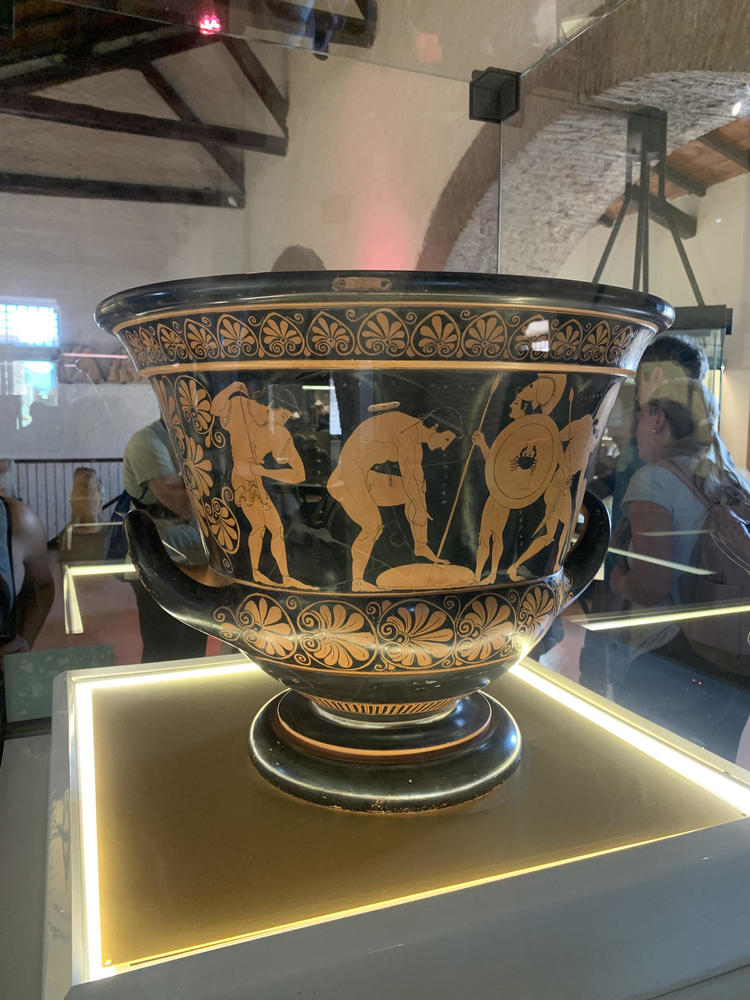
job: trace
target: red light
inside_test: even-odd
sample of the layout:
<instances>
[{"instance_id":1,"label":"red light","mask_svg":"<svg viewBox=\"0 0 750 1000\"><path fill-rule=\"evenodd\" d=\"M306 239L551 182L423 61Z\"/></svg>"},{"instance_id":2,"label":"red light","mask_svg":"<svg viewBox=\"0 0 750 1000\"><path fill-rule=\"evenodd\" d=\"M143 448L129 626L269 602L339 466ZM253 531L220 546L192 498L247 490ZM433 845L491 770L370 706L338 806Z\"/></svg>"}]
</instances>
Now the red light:
<instances>
[{"instance_id":1,"label":"red light","mask_svg":"<svg viewBox=\"0 0 750 1000\"><path fill-rule=\"evenodd\" d=\"M211 34L220 31L222 27L221 19L214 13L207 13L202 16L198 23L200 33L205 34Z\"/></svg>"}]
</instances>

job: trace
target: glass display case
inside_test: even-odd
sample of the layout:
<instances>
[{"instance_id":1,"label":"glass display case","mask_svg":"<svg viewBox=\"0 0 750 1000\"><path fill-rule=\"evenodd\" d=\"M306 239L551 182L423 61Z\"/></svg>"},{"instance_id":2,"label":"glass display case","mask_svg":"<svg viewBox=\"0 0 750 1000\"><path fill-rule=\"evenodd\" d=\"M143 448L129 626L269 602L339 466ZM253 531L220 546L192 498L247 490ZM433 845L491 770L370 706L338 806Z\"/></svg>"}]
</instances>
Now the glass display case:
<instances>
[{"instance_id":1,"label":"glass display case","mask_svg":"<svg viewBox=\"0 0 750 1000\"><path fill-rule=\"evenodd\" d=\"M725 0L533 0L432 0L218 0L214 3L153 0L14 1L0 11L0 204L5 225L0 339L1 494L20 499L39 520L57 593L28 650L9 648L5 660L6 741L48 738L53 677L65 671L54 734L49 905L68 914L64 928L49 918L46 1000L87 989L115 997L137 979L147 994L194 975L196 998L227 955L234 989L251 966L270 985L284 947L293 949L297 992L313 986L305 948L327 950L340 932L363 969L369 965L361 935L372 934L371 954L391 955L413 913L427 920L433 942L470 923L463 900L474 900L512 943L515 909L529 899L526 928L560 926L565 904L585 923L586 879L593 878L603 908L634 892L624 938L636 950L647 945L633 928L652 907L694 943L694 963L664 947L641 979L621 966L621 996L665 992L738 967L747 957L691 924L678 883L711 897L716 928L730 927L740 893L727 874L744 849L750 741L750 548L742 506L750 448L750 350L746 345L750 119L747 15ZM583 479L609 512L613 534L599 576L564 610L519 666L490 685L518 714L525 751L517 772L485 799L422 817L338 816L287 799L251 773L244 743L252 715L278 688L244 661L230 660L222 638L178 635L154 609L123 546L118 506L125 490L144 500L122 461L134 436L161 417L156 395L119 344L93 321L96 304L126 288L200 277L312 270L504 274L611 285L662 298L675 307L677 340L643 366L617 369L620 392L590 464L568 483L576 498ZM328 483L347 424L331 371L311 370L297 381L289 430L307 475L269 491L285 533L327 557L337 546ZM154 772L147 802L176 804L162 835L183 846L173 854L155 834L141 853L131 851L139 830L121 828L125 761L142 784ZM191 897L185 872L198 870L216 816L236 861L250 809L268 820L252 852L274 860L206 874ZM572 324L528 338L552 362L596 365L596 332L587 359L580 354L586 331ZM179 742L160 742L177 725L154 693L171 686L194 721ZM288 905L264 910L270 889L250 916L237 900L278 875ZM510 519L504 547L533 546L550 527ZM482 457L468 433L451 474L467 467L484 489ZM136 889L127 933L110 918L131 876ZM578 996L601 996L600 972L583 958ZM732 494L738 534L705 525ZM451 504L449 495L427 526L428 543L438 551ZM234 787L212 779L212 753L227 753ZM385 523L410 548L412 527L403 508ZM153 712L153 744L135 755L130 741ZM197 816L184 760L207 782ZM370 878L346 846L360 835L368 845ZM554 526L543 557L567 550L566 528ZM726 849L726 866L703 878L702 860ZM120 758L101 756L105 714ZM344 874L317 861L336 844ZM190 562L165 527L162 536L183 568ZM204 563L189 573L211 586L221 582ZM653 878L653 894L638 895L641 863ZM301 834L315 816L316 860ZM510 943L500 963L522 980ZM695 426L675 443L686 411ZM496 371L521 377L506 357ZM484 940L474 924L461 941ZM572 399L557 400L573 424ZM507 820L515 836L495 840ZM583 515L570 544L586 535ZM294 876L283 860L298 851ZM706 776L721 778L724 800ZM378 472L400 476L395 461ZM601 951L613 963L622 948Z\"/></svg>"}]
</instances>

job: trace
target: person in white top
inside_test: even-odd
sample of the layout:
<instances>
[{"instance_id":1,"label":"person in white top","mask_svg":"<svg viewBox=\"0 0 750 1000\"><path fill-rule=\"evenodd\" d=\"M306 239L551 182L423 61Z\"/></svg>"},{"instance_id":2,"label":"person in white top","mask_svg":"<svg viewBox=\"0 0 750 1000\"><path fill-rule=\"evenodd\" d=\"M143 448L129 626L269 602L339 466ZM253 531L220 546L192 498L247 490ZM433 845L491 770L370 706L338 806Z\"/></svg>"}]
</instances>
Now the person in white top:
<instances>
[{"instance_id":1,"label":"person in white top","mask_svg":"<svg viewBox=\"0 0 750 1000\"><path fill-rule=\"evenodd\" d=\"M681 476L693 477L707 497L719 497L723 488L743 489L716 431L717 406L714 399L702 383L686 377L662 382L640 406L636 430L638 453L644 465L633 474L623 497L623 509L631 524L630 560L613 568L609 580L611 590L632 602L636 608L664 609L666 617L689 600L690 585L696 566L697 545L708 508ZM726 675L696 653L680 628L679 621L669 620L662 623L631 627L629 637L631 662L615 696L621 704L730 759L735 759L739 740L750 710L750 693L743 689L743 679Z\"/></svg>"}]
</instances>

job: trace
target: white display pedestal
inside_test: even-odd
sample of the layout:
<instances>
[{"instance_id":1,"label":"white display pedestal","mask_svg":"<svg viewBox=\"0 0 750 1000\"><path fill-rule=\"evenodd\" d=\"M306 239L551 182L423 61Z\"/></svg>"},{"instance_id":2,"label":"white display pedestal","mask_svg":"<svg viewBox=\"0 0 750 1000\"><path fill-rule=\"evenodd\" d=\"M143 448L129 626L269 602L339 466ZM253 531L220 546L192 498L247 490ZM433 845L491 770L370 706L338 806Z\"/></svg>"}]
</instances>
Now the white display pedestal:
<instances>
[{"instance_id":1,"label":"white display pedestal","mask_svg":"<svg viewBox=\"0 0 750 1000\"><path fill-rule=\"evenodd\" d=\"M518 720L523 739L523 763L504 785L475 802L423 815L388 816L340 812L295 800L264 782L247 759L246 736L250 718L279 686L240 657L67 673L57 681L52 745L44 998L172 998L187 1000L309 997L354 1000L379 997L437 998L513 996L515 1000L621 1000L669 995L747 998L750 993L750 774L659 730L529 660L489 688Z\"/></svg>"}]
</instances>

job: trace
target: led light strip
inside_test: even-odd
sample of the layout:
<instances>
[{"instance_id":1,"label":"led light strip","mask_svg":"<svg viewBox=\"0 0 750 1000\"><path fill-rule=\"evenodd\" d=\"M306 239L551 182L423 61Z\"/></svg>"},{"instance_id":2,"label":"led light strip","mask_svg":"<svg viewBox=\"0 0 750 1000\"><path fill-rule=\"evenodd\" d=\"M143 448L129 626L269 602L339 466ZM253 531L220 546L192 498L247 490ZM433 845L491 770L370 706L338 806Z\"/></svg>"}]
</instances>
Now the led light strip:
<instances>
[{"instance_id":1,"label":"led light strip","mask_svg":"<svg viewBox=\"0 0 750 1000\"><path fill-rule=\"evenodd\" d=\"M131 560L125 560L118 562L86 563L76 565L70 564L66 566L66 570L71 577L86 576L105 575L128 572L134 572L134 566Z\"/></svg>"},{"instance_id":2,"label":"led light strip","mask_svg":"<svg viewBox=\"0 0 750 1000\"><path fill-rule=\"evenodd\" d=\"M77 737L77 759L79 792L79 821L82 862L84 924L85 930L84 939L86 947L83 957L85 979L94 980L114 975L114 970L103 966L101 952L101 929L96 806L92 689L90 685L76 684L74 689Z\"/></svg>"},{"instance_id":3,"label":"led light strip","mask_svg":"<svg viewBox=\"0 0 750 1000\"><path fill-rule=\"evenodd\" d=\"M727 775L716 770L597 706L568 689L522 664L518 664L508 671L520 680L643 753L746 815L750 815L750 788Z\"/></svg>"},{"instance_id":4,"label":"led light strip","mask_svg":"<svg viewBox=\"0 0 750 1000\"><path fill-rule=\"evenodd\" d=\"M209 667L167 669L153 673L132 673L99 680L74 680L79 804L79 819L83 873L84 921L85 925L84 980L97 980L115 975L118 969L103 963L101 933L100 890L99 880L93 711L92 694L96 689L152 684L166 681L224 676L259 671L259 667L246 659L238 657L225 663L214 664Z\"/></svg>"},{"instance_id":5,"label":"led light strip","mask_svg":"<svg viewBox=\"0 0 750 1000\"><path fill-rule=\"evenodd\" d=\"M617 555L626 557L630 560L637 560L647 562L688 573L699 575L713 575L713 571L707 569L694 567L683 564L661 559L661 558L649 556L614 547L609 547L608 552Z\"/></svg>"},{"instance_id":6,"label":"led light strip","mask_svg":"<svg viewBox=\"0 0 750 1000\"><path fill-rule=\"evenodd\" d=\"M567 620L581 625L589 631L602 631L610 628L639 627L651 625L727 615L740 614L750 612L750 604L721 606L714 608L688 608L682 611L651 613L629 616L626 612L616 618L593 619L584 615L578 615L570 616Z\"/></svg>"}]
</instances>

